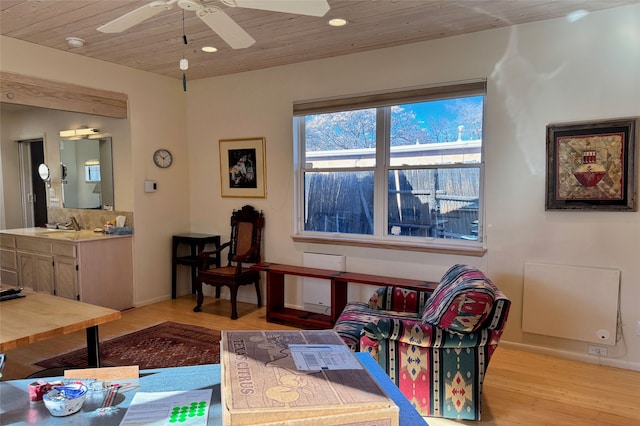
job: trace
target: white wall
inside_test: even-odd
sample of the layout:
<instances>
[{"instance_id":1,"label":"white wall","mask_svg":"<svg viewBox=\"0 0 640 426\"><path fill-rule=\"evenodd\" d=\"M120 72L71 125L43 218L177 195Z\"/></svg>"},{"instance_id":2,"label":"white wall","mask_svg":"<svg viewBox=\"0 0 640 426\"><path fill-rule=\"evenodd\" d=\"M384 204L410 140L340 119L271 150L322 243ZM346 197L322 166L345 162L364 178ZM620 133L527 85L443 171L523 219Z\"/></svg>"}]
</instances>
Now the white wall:
<instances>
[{"instance_id":1,"label":"white wall","mask_svg":"<svg viewBox=\"0 0 640 426\"><path fill-rule=\"evenodd\" d=\"M168 298L170 294L171 271L171 234L189 231L189 189L186 138L185 99L181 81L27 43L2 36L0 40L0 70L128 94L129 115L127 140L113 139L115 180L129 183L123 187L116 184L116 202L119 209L132 210L135 218L134 243L134 304L140 305ZM153 165L152 153L161 146L174 152L175 162L170 168L161 170ZM142 192L144 179L158 180L159 191L152 194ZM1 153L3 166L12 160L5 157L4 147ZM1 146L5 146L6 138L12 138L3 131ZM67 127L68 123L61 123L59 130ZM127 147L123 153L122 142Z\"/></svg>"},{"instance_id":2,"label":"white wall","mask_svg":"<svg viewBox=\"0 0 640 426\"><path fill-rule=\"evenodd\" d=\"M187 103L191 194L191 223L194 231L228 234L228 218L231 210L247 203L264 210L266 219L264 258L269 261L301 264L302 251L346 254L348 270L435 280L453 263L462 262L480 266L514 302L503 340L587 360L587 343L521 333L523 270L525 261L618 268L622 271L621 292L622 326L626 342L609 349L610 358L603 362L640 370L640 338L635 336L636 324L640 317L640 262L640 213L545 211L545 130L548 123L640 116L640 5L593 13L575 24L559 19L411 45L192 82ZM292 106L293 101L478 78L488 78L484 140L486 148L486 243L488 252L483 258L294 243L290 237L293 227ZM267 199L220 198L218 139L266 136ZM301 291L291 288L287 295L287 304L302 305ZM241 289L240 297L254 301L251 289Z\"/></svg>"}]
</instances>

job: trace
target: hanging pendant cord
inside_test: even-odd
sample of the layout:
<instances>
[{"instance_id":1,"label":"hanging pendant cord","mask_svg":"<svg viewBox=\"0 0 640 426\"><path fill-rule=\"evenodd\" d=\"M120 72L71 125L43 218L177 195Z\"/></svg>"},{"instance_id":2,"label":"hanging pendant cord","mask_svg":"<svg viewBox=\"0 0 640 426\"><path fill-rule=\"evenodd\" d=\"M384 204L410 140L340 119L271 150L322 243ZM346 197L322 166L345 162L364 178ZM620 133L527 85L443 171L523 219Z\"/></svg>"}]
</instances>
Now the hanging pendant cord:
<instances>
[{"instance_id":1,"label":"hanging pendant cord","mask_svg":"<svg viewBox=\"0 0 640 426\"><path fill-rule=\"evenodd\" d=\"M187 39L185 28L185 12L183 8L182 15L182 20L183 38L183 42L185 46L186 46L188 42ZM184 47L183 49L183 59L184 57Z\"/></svg>"},{"instance_id":2,"label":"hanging pendant cord","mask_svg":"<svg viewBox=\"0 0 640 426\"><path fill-rule=\"evenodd\" d=\"M185 12L183 8L182 13L182 18L183 40L183 60L185 60L185 50L188 43L188 42L185 29ZM182 78L183 90L185 92L187 91L186 70L183 70Z\"/></svg>"}]
</instances>

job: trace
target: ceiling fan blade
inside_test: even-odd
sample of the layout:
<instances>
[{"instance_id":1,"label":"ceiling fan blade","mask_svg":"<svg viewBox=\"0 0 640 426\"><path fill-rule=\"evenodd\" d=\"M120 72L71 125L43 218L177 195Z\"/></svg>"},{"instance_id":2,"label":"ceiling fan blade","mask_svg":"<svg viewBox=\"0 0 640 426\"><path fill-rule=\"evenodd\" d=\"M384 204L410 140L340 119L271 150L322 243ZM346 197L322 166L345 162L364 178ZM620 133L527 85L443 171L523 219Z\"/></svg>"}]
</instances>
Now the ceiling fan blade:
<instances>
[{"instance_id":1,"label":"ceiling fan blade","mask_svg":"<svg viewBox=\"0 0 640 426\"><path fill-rule=\"evenodd\" d=\"M216 7L204 7L196 11L197 16L201 19L228 44L234 49L239 49L248 47L254 44L255 40L243 29L225 13Z\"/></svg>"},{"instance_id":2,"label":"ceiling fan blade","mask_svg":"<svg viewBox=\"0 0 640 426\"><path fill-rule=\"evenodd\" d=\"M225 4L232 7L238 7L289 13L322 17L329 11L330 7L327 0L220 0Z\"/></svg>"},{"instance_id":3,"label":"ceiling fan blade","mask_svg":"<svg viewBox=\"0 0 640 426\"><path fill-rule=\"evenodd\" d=\"M98 31L105 33L117 33L122 32L166 10L170 10L177 0L158 0L147 4L109 22L97 28Z\"/></svg>"}]
</instances>

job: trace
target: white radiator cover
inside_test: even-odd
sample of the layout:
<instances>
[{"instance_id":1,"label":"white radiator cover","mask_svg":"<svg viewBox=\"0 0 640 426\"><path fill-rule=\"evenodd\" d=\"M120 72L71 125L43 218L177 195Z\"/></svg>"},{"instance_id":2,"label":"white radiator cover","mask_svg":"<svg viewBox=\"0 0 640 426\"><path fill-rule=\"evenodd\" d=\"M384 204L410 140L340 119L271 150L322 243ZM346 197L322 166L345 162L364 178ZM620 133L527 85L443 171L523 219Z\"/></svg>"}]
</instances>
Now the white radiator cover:
<instances>
[{"instance_id":1,"label":"white radiator cover","mask_svg":"<svg viewBox=\"0 0 640 426\"><path fill-rule=\"evenodd\" d=\"M620 270L614 269L534 263L525 263L524 276L522 327L524 332L608 345L615 345L616 341L618 305L619 299Z\"/></svg>"},{"instance_id":2,"label":"white radiator cover","mask_svg":"<svg viewBox=\"0 0 640 426\"><path fill-rule=\"evenodd\" d=\"M329 313L331 305L331 293L330 280L305 277L303 279L303 297L304 307L307 311L326 314ZM336 255L304 252L303 255L303 266L306 267L326 269L341 271L346 271L346 257L342 255Z\"/></svg>"}]
</instances>

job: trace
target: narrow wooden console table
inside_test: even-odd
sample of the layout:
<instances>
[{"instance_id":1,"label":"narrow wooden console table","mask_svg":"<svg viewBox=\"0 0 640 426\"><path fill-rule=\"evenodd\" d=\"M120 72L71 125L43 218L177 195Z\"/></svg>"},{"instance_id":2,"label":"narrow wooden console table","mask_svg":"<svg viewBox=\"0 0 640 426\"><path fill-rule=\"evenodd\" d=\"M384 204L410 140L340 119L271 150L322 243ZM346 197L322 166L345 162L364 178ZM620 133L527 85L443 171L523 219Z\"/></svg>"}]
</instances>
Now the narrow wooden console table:
<instances>
[{"instance_id":1,"label":"narrow wooden console table","mask_svg":"<svg viewBox=\"0 0 640 426\"><path fill-rule=\"evenodd\" d=\"M252 269L266 272L266 318L268 322L279 320L319 328L332 328L347 303L347 295L348 283L364 284L378 286L392 286L416 290L435 290L438 284L437 282L419 280L331 270L264 262L252 266ZM284 279L285 275L292 275L330 280L331 302L331 308L329 316L291 308L284 307Z\"/></svg>"}]
</instances>

